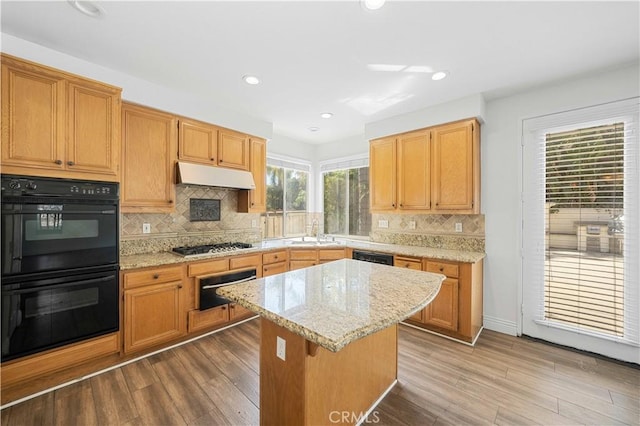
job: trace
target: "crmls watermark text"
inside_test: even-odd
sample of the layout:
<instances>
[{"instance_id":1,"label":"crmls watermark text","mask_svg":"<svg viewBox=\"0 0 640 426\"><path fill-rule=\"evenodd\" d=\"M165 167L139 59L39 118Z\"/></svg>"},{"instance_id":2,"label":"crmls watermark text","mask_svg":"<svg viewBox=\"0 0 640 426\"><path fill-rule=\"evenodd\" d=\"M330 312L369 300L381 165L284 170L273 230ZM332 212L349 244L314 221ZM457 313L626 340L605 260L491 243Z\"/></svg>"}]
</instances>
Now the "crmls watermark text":
<instances>
[{"instance_id":1,"label":"crmls watermark text","mask_svg":"<svg viewBox=\"0 0 640 426\"><path fill-rule=\"evenodd\" d=\"M359 423L367 413L363 412L339 411L331 411L329 417L330 423ZM379 423L380 419L377 411L373 411L361 424L374 424Z\"/></svg>"}]
</instances>

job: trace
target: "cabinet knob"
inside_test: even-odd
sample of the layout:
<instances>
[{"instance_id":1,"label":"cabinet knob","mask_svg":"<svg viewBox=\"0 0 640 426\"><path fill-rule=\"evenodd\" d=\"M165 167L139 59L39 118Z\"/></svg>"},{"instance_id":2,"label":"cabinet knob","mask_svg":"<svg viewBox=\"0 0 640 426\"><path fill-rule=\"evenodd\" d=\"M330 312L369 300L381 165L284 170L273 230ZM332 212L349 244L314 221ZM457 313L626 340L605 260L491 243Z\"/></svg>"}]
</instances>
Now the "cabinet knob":
<instances>
[{"instance_id":1,"label":"cabinet knob","mask_svg":"<svg viewBox=\"0 0 640 426\"><path fill-rule=\"evenodd\" d=\"M395 207L396 206L395 203L392 203L392 207Z\"/></svg>"},{"instance_id":2,"label":"cabinet knob","mask_svg":"<svg viewBox=\"0 0 640 426\"><path fill-rule=\"evenodd\" d=\"M168 200L168 203L171 204L173 203L173 200L169 199L171 200Z\"/></svg>"},{"instance_id":3,"label":"cabinet knob","mask_svg":"<svg viewBox=\"0 0 640 426\"><path fill-rule=\"evenodd\" d=\"M443 272L444 268L445 267L440 267L439 270L441 272Z\"/></svg>"},{"instance_id":4,"label":"cabinet knob","mask_svg":"<svg viewBox=\"0 0 640 426\"><path fill-rule=\"evenodd\" d=\"M215 161L215 157L214 159L213 157L209 160L214 161Z\"/></svg>"},{"instance_id":5,"label":"cabinet knob","mask_svg":"<svg viewBox=\"0 0 640 426\"><path fill-rule=\"evenodd\" d=\"M62 164L62 160L58 159L54 161L54 163L60 165Z\"/></svg>"},{"instance_id":6,"label":"cabinet knob","mask_svg":"<svg viewBox=\"0 0 640 426\"><path fill-rule=\"evenodd\" d=\"M222 163L223 161L223 159L219 159L219 162Z\"/></svg>"},{"instance_id":7,"label":"cabinet knob","mask_svg":"<svg viewBox=\"0 0 640 426\"><path fill-rule=\"evenodd\" d=\"M227 306L225 305L224 304L221 308L221 310L226 310Z\"/></svg>"},{"instance_id":8,"label":"cabinet knob","mask_svg":"<svg viewBox=\"0 0 640 426\"><path fill-rule=\"evenodd\" d=\"M181 284L177 286L178 289L182 289L183 287Z\"/></svg>"},{"instance_id":9,"label":"cabinet knob","mask_svg":"<svg viewBox=\"0 0 640 426\"><path fill-rule=\"evenodd\" d=\"M274 259L278 259L278 255L274 255Z\"/></svg>"},{"instance_id":10,"label":"cabinet knob","mask_svg":"<svg viewBox=\"0 0 640 426\"><path fill-rule=\"evenodd\" d=\"M159 278L159 274L154 274L153 277L153 279L158 279Z\"/></svg>"},{"instance_id":11,"label":"cabinet knob","mask_svg":"<svg viewBox=\"0 0 640 426\"><path fill-rule=\"evenodd\" d=\"M254 202L252 202L251 204L252 208L254 206Z\"/></svg>"},{"instance_id":12,"label":"cabinet knob","mask_svg":"<svg viewBox=\"0 0 640 426\"><path fill-rule=\"evenodd\" d=\"M67 165L72 166L75 164L73 161L67 161Z\"/></svg>"},{"instance_id":13,"label":"cabinet knob","mask_svg":"<svg viewBox=\"0 0 640 426\"><path fill-rule=\"evenodd\" d=\"M402 207L403 207L403 206L402 202L399 206Z\"/></svg>"}]
</instances>

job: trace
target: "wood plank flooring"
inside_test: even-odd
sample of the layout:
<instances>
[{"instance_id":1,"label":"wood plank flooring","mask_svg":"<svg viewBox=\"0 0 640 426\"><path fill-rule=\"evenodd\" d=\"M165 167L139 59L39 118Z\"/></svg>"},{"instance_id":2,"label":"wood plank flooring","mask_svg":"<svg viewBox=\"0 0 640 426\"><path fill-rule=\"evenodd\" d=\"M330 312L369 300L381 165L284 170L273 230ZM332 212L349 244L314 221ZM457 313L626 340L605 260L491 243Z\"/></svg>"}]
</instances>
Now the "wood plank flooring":
<instances>
[{"instance_id":1,"label":"wood plank flooring","mask_svg":"<svg viewBox=\"0 0 640 426\"><path fill-rule=\"evenodd\" d=\"M399 382L364 423L386 425L458 425L462 424L533 425L597 424L602 425L640 425L640 369L535 341L484 330L474 348L401 325L399 339ZM259 321L253 320L238 326L124 366L7 408L1 412L1 426L28 425L256 425L259 421Z\"/></svg>"}]
</instances>

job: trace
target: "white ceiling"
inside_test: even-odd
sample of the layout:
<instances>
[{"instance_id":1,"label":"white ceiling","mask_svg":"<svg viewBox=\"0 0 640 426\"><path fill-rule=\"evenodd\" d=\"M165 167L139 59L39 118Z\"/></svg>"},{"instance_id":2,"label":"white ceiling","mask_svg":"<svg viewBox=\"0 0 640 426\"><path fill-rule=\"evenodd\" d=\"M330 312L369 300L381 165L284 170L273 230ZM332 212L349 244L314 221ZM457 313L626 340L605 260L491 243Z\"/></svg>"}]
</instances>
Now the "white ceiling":
<instances>
[{"instance_id":1,"label":"white ceiling","mask_svg":"<svg viewBox=\"0 0 640 426\"><path fill-rule=\"evenodd\" d=\"M491 97L580 74L603 70L639 60L639 2L515 2L389 1L378 11L365 11L357 1L209 2L125 2L97 1L107 13L101 20L82 15L66 2L1 1L2 32L159 84L210 98L211 103L273 123L275 133L308 143L324 143L363 134L365 124L477 93ZM450 77L436 83L428 72L414 72L410 69L447 70ZM246 74L256 74L263 80L260 86L247 86L240 78ZM396 65L401 71L376 71L372 65ZM334 112L332 119L320 119L320 112ZM307 129L313 125L321 129L313 134Z\"/></svg>"}]
</instances>

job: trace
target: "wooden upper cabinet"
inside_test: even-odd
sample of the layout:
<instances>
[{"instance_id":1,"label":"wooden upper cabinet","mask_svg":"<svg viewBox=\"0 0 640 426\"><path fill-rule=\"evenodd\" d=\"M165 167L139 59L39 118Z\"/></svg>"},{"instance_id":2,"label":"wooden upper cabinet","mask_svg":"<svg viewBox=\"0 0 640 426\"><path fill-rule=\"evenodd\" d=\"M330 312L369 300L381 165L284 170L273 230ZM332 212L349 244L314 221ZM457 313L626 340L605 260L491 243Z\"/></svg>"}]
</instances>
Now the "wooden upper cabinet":
<instances>
[{"instance_id":1,"label":"wooden upper cabinet","mask_svg":"<svg viewBox=\"0 0 640 426\"><path fill-rule=\"evenodd\" d=\"M240 133L225 129L220 129L218 133L218 165L224 167L245 170L250 170L249 161L250 157L249 150L250 141L248 136Z\"/></svg>"},{"instance_id":2,"label":"wooden upper cabinet","mask_svg":"<svg viewBox=\"0 0 640 426\"><path fill-rule=\"evenodd\" d=\"M174 210L175 189L174 181L176 150L176 120L174 116L163 112L140 106L124 103L122 109L122 147L123 167L121 191L121 212L170 212Z\"/></svg>"},{"instance_id":3,"label":"wooden upper cabinet","mask_svg":"<svg viewBox=\"0 0 640 426\"><path fill-rule=\"evenodd\" d=\"M475 203L479 203L479 164L478 139L474 120L471 120L433 128L433 158L432 162L433 172L433 199L435 210L474 212L480 212Z\"/></svg>"},{"instance_id":4,"label":"wooden upper cabinet","mask_svg":"<svg viewBox=\"0 0 640 426\"><path fill-rule=\"evenodd\" d=\"M181 160L215 166L245 170L250 170L250 137L244 134L187 118L179 118L179 141L178 158Z\"/></svg>"},{"instance_id":5,"label":"wooden upper cabinet","mask_svg":"<svg viewBox=\"0 0 640 426\"><path fill-rule=\"evenodd\" d=\"M86 79L6 55L2 55L2 164L4 173L70 178L76 178L111 181L119 181L119 151L120 89L94 81Z\"/></svg>"},{"instance_id":6,"label":"wooden upper cabinet","mask_svg":"<svg viewBox=\"0 0 640 426\"><path fill-rule=\"evenodd\" d=\"M179 121L179 159L182 160L212 165L217 165L218 147L218 128L209 124L181 118Z\"/></svg>"},{"instance_id":7,"label":"wooden upper cabinet","mask_svg":"<svg viewBox=\"0 0 640 426\"><path fill-rule=\"evenodd\" d=\"M430 152L430 131L420 131L402 135L397 140L398 172L398 208L405 210L429 210L431 205Z\"/></svg>"},{"instance_id":8,"label":"wooden upper cabinet","mask_svg":"<svg viewBox=\"0 0 640 426\"><path fill-rule=\"evenodd\" d=\"M120 92L112 89L92 87L81 82L70 82L68 90L68 137L67 166L75 171L84 171L93 173L114 174L119 170L120 142L118 127L120 122Z\"/></svg>"},{"instance_id":9,"label":"wooden upper cabinet","mask_svg":"<svg viewBox=\"0 0 640 426\"><path fill-rule=\"evenodd\" d=\"M370 143L370 194L371 210L394 210L396 206L396 142L395 137L372 140Z\"/></svg>"},{"instance_id":10,"label":"wooden upper cabinet","mask_svg":"<svg viewBox=\"0 0 640 426\"><path fill-rule=\"evenodd\" d=\"M256 190L240 190L238 197L238 212L246 212L244 213L254 212L261 213L266 211L266 141L258 138L250 138L250 169L256 186Z\"/></svg>"},{"instance_id":11,"label":"wooden upper cabinet","mask_svg":"<svg viewBox=\"0 0 640 426\"><path fill-rule=\"evenodd\" d=\"M410 211L422 213L476 214L480 212L480 172L479 129L476 119L467 120L370 141L370 195L372 211Z\"/></svg>"}]
</instances>

